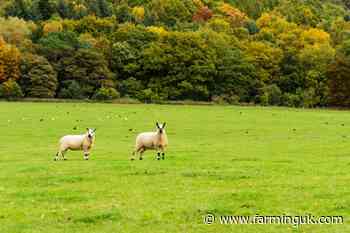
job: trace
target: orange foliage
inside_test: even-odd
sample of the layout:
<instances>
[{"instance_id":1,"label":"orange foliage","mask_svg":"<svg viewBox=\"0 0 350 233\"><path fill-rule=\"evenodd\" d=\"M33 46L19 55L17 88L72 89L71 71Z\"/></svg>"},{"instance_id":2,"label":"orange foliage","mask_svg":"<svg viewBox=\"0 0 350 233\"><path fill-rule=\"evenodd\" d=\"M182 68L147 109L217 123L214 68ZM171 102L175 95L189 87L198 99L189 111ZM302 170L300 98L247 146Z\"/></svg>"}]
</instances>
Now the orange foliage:
<instances>
[{"instance_id":1,"label":"orange foliage","mask_svg":"<svg viewBox=\"0 0 350 233\"><path fill-rule=\"evenodd\" d=\"M212 19L213 14L211 10L206 6L205 7L201 7L193 16L193 18L192 16L193 21L199 22L208 21L211 17Z\"/></svg>"},{"instance_id":2,"label":"orange foliage","mask_svg":"<svg viewBox=\"0 0 350 233\"><path fill-rule=\"evenodd\" d=\"M226 3L223 3L219 8L219 10L227 16L228 16L232 26L238 27L243 25L248 18L246 14L238 9Z\"/></svg>"}]
</instances>

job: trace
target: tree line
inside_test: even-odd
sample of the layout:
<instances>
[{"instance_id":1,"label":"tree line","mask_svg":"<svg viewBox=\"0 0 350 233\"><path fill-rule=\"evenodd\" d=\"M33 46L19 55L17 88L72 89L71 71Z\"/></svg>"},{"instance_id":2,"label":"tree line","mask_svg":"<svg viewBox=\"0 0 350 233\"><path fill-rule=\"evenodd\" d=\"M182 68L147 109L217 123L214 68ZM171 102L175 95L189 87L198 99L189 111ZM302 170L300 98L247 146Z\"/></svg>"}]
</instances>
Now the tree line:
<instances>
[{"instance_id":1,"label":"tree line","mask_svg":"<svg viewBox=\"0 0 350 233\"><path fill-rule=\"evenodd\" d=\"M23 97L109 100L122 97L133 98L148 102L156 102L166 100L192 100L234 104L245 103L299 107L338 106L350 107L350 2L346 0L249 0L243 1L191 0L19 0L7 0L0 4L0 98L19 98Z\"/></svg>"}]
</instances>

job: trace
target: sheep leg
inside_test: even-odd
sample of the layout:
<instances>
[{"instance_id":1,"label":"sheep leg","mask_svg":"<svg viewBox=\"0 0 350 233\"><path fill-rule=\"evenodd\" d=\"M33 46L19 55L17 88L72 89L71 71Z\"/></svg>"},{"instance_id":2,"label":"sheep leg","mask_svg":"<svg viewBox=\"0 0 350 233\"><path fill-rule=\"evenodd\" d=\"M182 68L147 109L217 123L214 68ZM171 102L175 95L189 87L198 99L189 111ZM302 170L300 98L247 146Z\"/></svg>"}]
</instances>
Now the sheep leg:
<instances>
[{"instance_id":1,"label":"sheep leg","mask_svg":"<svg viewBox=\"0 0 350 233\"><path fill-rule=\"evenodd\" d=\"M85 151L87 152L84 151L84 160L89 160L89 152Z\"/></svg>"},{"instance_id":2,"label":"sheep leg","mask_svg":"<svg viewBox=\"0 0 350 233\"><path fill-rule=\"evenodd\" d=\"M144 146L143 148L142 146L139 150L139 160L143 160L143 154L145 150Z\"/></svg>"},{"instance_id":3,"label":"sheep leg","mask_svg":"<svg viewBox=\"0 0 350 233\"><path fill-rule=\"evenodd\" d=\"M65 152L67 151L62 151L61 154L61 156L63 160L67 160L65 156Z\"/></svg>"},{"instance_id":4,"label":"sheep leg","mask_svg":"<svg viewBox=\"0 0 350 233\"><path fill-rule=\"evenodd\" d=\"M162 160L165 160L165 154L163 150L162 155Z\"/></svg>"},{"instance_id":5,"label":"sheep leg","mask_svg":"<svg viewBox=\"0 0 350 233\"><path fill-rule=\"evenodd\" d=\"M60 152L57 152L55 156L54 161L58 161L59 160L59 156Z\"/></svg>"},{"instance_id":6,"label":"sheep leg","mask_svg":"<svg viewBox=\"0 0 350 233\"><path fill-rule=\"evenodd\" d=\"M130 160L132 161L135 160L135 156L137 152L137 149L133 150Z\"/></svg>"},{"instance_id":7,"label":"sheep leg","mask_svg":"<svg viewBox=\"0 0 350 233\"><path fill-rule=\"evenodd\" d=\"M158 150L157 155L157 160L160 160L161 159L160 154L161 154Z\"/></svg>"}]
</instances>

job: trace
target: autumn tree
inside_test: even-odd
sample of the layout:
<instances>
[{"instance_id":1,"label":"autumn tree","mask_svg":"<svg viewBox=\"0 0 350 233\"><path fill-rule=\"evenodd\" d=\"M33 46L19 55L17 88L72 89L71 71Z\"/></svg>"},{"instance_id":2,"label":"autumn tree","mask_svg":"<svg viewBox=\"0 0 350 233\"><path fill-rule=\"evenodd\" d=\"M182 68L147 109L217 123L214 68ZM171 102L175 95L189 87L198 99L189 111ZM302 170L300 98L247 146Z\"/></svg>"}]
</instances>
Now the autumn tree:
<instances>
[{"instance_id":1,"label":"autumn tree","mask_svg":"<svg viewBox=\"0 0 350 233\"><path fill-rule=\"evenodd\" d=\"M196 13L192 16L193 21L198 22L205 22L209 20L213 16L213 12L206 6L199 8Z\"/></svg>"},{"instance_id":2,"label":"autumn tree","mask_svg":"<svg viewBox=\"0 0 350 233\"><path fill-rule=\"evenodd\" d=\"M20 58L20 54L19 50L15 47L6 43L2 38L1 36L0 39L0 83L6 81L11 80L15 81L18 80L20 74L19 67Z\"/></svg>"},{"instance_id":3,"label":"autumn tree","mask_svg":"<svg viewBox=\"0 0 350 233\"><path fill-rule=\"evenodd\" d=\"M280 63L283 58L283 51L278 47L266 42L253 41L245 44L245 54L247 55L247 59L254 65L257 70L257 76L259 80L266 84L270 84L279 77L280 73Z\"/></svg>"},{"instance_id":4,"label":"autumn tree","mask_svg":"<svg viewBox=\"0 0 350 233\"><path fill-rule=\"evenodd\" d=\"M243 12L227 3L223 3L219 8L219 9L222 13L226 15L229 21L233 27L238 27L243 26L247 19L248 19L247 15Z\"/></svg>"},{"instance_id":5,"label":"autumn tree","mask_svg":"<svg viewBox=\"0 0 350 233\"><path fill-rule=\"evenodd\" d=\"M7 43L14 44L18 46L25 40L29 38L33 30L35 29L35 25L22 19L20 19L16 17L12 17L4 18L0 17L0 34Z\"/></svg>"}]
</instances>

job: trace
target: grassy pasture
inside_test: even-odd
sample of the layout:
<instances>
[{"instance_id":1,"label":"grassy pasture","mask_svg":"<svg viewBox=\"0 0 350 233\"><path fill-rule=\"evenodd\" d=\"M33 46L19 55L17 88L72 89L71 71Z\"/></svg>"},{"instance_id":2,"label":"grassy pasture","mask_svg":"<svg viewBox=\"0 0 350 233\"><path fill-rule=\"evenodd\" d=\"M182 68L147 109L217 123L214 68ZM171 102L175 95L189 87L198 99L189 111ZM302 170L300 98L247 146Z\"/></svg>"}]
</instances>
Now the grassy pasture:
<instances>
[{"instance_id":1,"label":"grassy pasture","mask_svg":"<svg viewBox=\"0 0 350 233\"><path fill-rule=\"evenodd\" d=\"M48 232L53 233L92 232L96 233L115 232L167 232L306 232L350 232L350 226L347 222L350 211L350 112L344 111L248 107L140 105L89 104L85 103L13 103L1 102L0 110L0 233L27 233ZM344 225L226 225L214 224L209 226L203 224L203 217L207 212L219 215L304 215L309 213L316 216L329 215L343 215L346 220ZM167 121L167 129L170 145L165 161L155 161L155 152L146 152L144 161L128 161L136 133L153 130L155 120ZM53 162L58 140L62 135L83 133L86 127L97 127L96 145L88 161L83 161L82 152L67 152L68 161Z\"/></svg>"}]
</instances>

